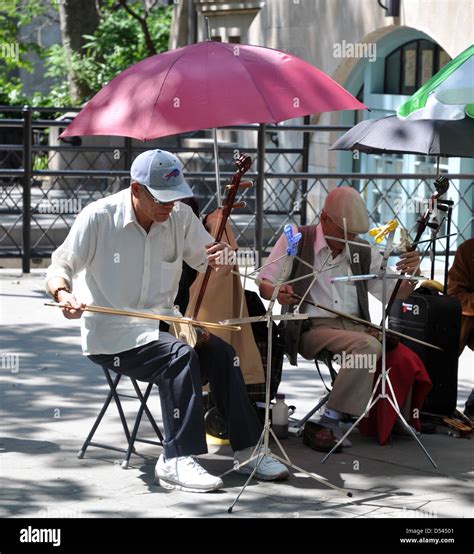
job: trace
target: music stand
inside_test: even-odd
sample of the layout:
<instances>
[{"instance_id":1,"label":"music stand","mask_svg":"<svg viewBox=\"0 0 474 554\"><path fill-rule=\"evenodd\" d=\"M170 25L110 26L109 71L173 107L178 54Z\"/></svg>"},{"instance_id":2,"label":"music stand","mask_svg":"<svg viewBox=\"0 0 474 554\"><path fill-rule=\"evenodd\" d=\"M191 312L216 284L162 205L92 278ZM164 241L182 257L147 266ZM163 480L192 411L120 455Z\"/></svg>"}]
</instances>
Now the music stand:
<instances>
[{"instance_id":1,"label":"music stand","mask_svg":"<svg viewBox=\"0 0 474 554\"><path fill-rule=\"evenodd\" d=\"M287 281L295 258L304 264L309 265L297 256L297 246L302 234L298 232L294 237L291 225L286 225L284 230L288 243L285 261L275 285L270 302L265 315L238 319L225 320L226 324L231 321L238 323L251 323L257 321L266 321L268 329L268 336L265 399L265 412L263 429L259 439L249 459L242 463L235 462L233 468L223 473L221 477L257 459L255 467L229 508L227 513L232 513L234 507L255 474L264 456L270 456L278 460L282 463L335 490L345 493L349 497L353 497L352 493L343 490L322 477L307 471L293 464L271 427L270 420L270 393L273 323L277 320L284 320L307 319L307 314L294 313L274 316L272 311L281 287L294 281ZM270 434L272 435L283 456L279 456L271 452L268 447ZM329 255L320 271L312 271L314 278L310 287L324 267ZM259 451L263 444L263 452Z\"/></svg>"}]
</instances>

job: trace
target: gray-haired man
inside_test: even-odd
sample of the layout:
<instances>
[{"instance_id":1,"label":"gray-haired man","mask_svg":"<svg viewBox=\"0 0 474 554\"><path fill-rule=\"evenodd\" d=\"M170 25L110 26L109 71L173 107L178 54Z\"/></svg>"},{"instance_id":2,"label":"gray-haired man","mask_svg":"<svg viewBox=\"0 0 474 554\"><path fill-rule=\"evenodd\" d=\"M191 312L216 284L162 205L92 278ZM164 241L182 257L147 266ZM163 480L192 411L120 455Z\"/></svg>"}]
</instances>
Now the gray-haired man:
<instances>
[{"instance_id":1,"label":"gray-haired man","mask_svg":"<svg viewBox=\"0 0 474 554\"><path fill-rule=\"evenodd\" d=\"M309 299L326 307L370 320L368 292L382 300L382 285L380 280L356 281L354 285L346 283L330 283L333 277L379 272L382 256L378 249L363 247L358 235L369 231L368 215L364 202L357 191L349 187L339 187L331 191L327 197L318 224L301 227L302 236L298 254L310 267L296 261L293 268L293 277L309 276L280 288L278 300L283 306L299 303L294 295L303 296L312 281L311 267L319 271L325 261L331 269L320 274L308 293ZM295 365L298 351L305 359L314 359L324 348L337 355L344 354L344 359L372 361L371 365L345 367L343 362L328 400L323 421L331 427L346 414L360 415L367 404L372 390L375 367L382 354L382 347L380 341L366 332L365 327L334 315L318 308L303 304L303 311L309 314L310 328L300 333L288 333L293 350L289 360ZM285 252L285 237L282 236L272 250L266 266L259 274L261 295L265 298L271 298L281 262L277 261ZM409 274L419 273L419 253L415 251L402 254L396 268ZM405 298L412 292L414 285L409 281L404 281L400 288L398 297ZM344 220L349 243L347 249L344 240ZM390 293L394 285L392 280L387 287Z\"/></svg>"}]
</instances>

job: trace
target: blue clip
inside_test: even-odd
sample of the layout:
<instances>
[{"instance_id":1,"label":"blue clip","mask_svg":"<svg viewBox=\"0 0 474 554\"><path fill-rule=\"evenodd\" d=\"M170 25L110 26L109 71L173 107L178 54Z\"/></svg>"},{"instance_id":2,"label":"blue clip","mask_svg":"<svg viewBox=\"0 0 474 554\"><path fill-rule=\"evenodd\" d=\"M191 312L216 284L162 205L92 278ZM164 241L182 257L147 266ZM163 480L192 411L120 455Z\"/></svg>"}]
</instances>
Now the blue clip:
<instances>
[{"instance_id":1,"label":"blue clip","mask_svg":"<svg viewBox=\"0 0 474 554\"><path fill-rule=\"evenodd\" d=\"M286 237L288 246L287 249L287 254L290 256L296 256L298 248L298 243L302 236L302 234L298 233L293 237L293 230L291 225L286 225L284 228L284 233Z\"/></svg>"}]
</instances>

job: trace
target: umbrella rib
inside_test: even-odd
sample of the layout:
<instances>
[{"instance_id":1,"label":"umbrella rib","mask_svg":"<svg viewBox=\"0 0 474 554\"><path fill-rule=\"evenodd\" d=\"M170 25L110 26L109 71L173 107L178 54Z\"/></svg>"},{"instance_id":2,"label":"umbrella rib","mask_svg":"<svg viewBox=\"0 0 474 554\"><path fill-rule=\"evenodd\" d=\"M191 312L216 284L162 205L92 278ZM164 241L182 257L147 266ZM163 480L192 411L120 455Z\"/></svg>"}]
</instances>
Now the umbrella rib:
<instances>
[{"instance_id":1,"label":"umbrella rib","mask_svg":"<svg viewBox=\"0 0 474 554\"><path fill-rule=\"evenodd\" d=\"M187 52L183 52L180 56L177 57L169 67L166 72L166 76L162 79L162 83L154 101L150 119L148 124L147 129L143 138L143 140L147 140L148 133L152 122L154 111L167 78L171 70L174 66Z\"/></svg>"},{"instance_id":2,"label":"umbrella rib","mask_svg":"<svg viewBox=\"0 0 474 554\"><path fill-rule=\"evenodd\" d=\"M277 121L270 106L267 102L266 99L257 86L252 74L246 66L246 65L242 63L242 65L245 70L249 76L253 84L255 89L263 101L273 119L272 123L273 122L277 123ZM268 123L266 122L256 122L259 123Z\"/></svg>"}]
</instances>

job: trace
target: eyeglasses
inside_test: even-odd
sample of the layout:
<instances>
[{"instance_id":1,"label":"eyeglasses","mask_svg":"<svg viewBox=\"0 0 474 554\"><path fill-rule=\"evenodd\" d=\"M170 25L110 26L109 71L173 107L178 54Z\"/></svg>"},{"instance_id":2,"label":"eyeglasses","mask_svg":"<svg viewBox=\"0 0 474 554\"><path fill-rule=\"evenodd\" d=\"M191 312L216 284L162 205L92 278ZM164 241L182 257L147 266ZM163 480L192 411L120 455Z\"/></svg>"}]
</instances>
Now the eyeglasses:
<instances>
[{"instance_id":1,"label":"eyeglasses","mask_svg":"<svg viewBox=\"0 0 474 554\"><path fill-rule=\"evenodd\" d=\"M171 205L172 203L174 206L175 201L163 202L160 201L153 196L150 192L147 187L143 186L143 188L150 199L156 204L163 206Z\"/></svg>"}]
</instances>

